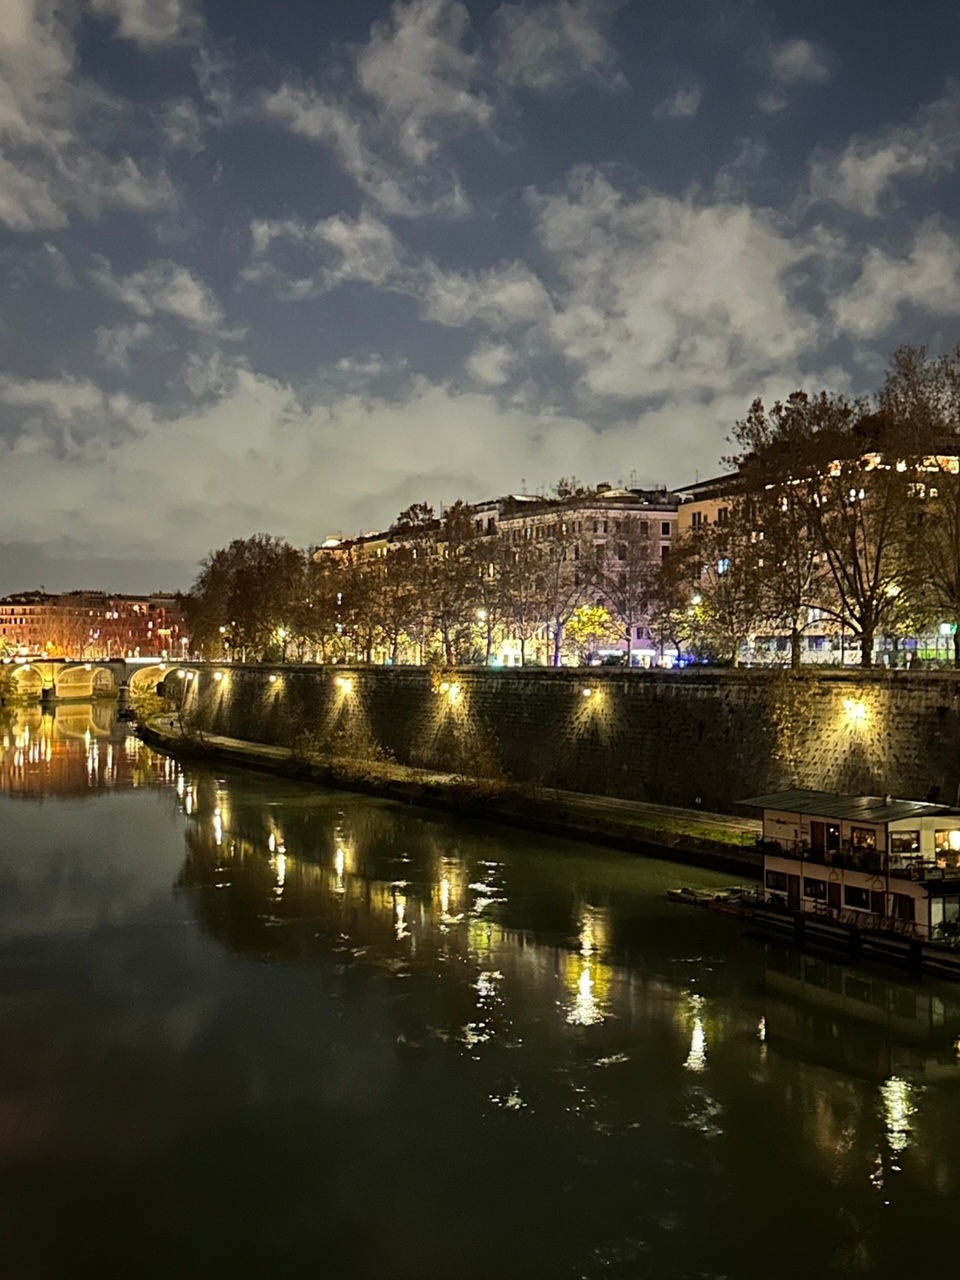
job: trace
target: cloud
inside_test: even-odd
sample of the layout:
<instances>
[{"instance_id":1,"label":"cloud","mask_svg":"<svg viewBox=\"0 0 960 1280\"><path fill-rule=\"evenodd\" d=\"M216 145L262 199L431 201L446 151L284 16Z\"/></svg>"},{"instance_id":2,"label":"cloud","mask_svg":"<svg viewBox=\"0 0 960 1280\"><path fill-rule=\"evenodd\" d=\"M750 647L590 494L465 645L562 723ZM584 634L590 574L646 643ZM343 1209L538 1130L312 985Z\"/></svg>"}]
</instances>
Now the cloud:
<instances>
[{"instance_id":1,"label":"cloud","mask_svg":"<svg viewBox=\"0 0 960 1280\"><path fill-rule=\"evenodd\" d=\"M0 436L0 457L40 459L44 457L76 460L95 465L103 461L113 447L143 429L144 413L126 393L106 393L90 379L71 377L27 380L4 375L0 377L0 403L7 408ZM3 471L6 481L13 471ZM34 489L33 502L40 490ZM12 541L16 536L9 525ZM13 495L7 491L5 501Z\"/></svg>"},{"instance_id":2,"label":"cloud","mask_svg":"<svg viewBox=\"0 0 960 1280\"><path fill-rule=\"evenodd\" d=\"M148 406L131 401L126 408L131 429L108 449L66 452L54 446L63 425L63 389L11 384L7 390L45 408L48 432L35 431L28 448L0 442L0 468L7 482L8 498L0 509L0 541L30 541L48 547L54 536L96 548L99 556L145 555L196 561L210 548L266 528L305 546L337 528L348 532L383 525L413 500L449 501L456 493L472 501L516 488L522 475L546 482L564 473L618 475L639 463L647 479L666 474L678 442L690 433L677 417L676 430L640 450L633 417L597 434L585 421L565 414L502 406L486 392L454 392L445 385L416 379L403 397L388 399L361 392L343 394L327 405L305 406L290 386L235 366L216 401L174 417L160 417ZM83 414L101 413L108 400L93 387L79 387ZM317 475L324 475L325 507L317 513Z\"/></svg>"},{"instance_id":3,"label":"cloud","mask_svg":"<svg viewBox=\"0 0 960 1280\"><path fill-rule=\"evenodd\" d=\"M73 210L93 220L107 207L146 211L172 204L175 197L170 181L160 166L147 167L104 143L119 125L123 104L78 73L72 33L54 0L4 0L0 36L0 221L15 231L49 230L65 226Z\"/></svg>"},{"instance_id":4,"label":"cloud","mask_svg":"<svg viewBox=\"0 0 960 1280\"><path fill-rule=\"evenodd\" d=\"M388 226L368 211L362 211L355 219L339 214L309 225L297 219L257 220L250 226L254 260L241 274L249 282L267 284L283 300L302 300L333 288L348 280L383 286L396 276L400 265L398 244ZM276 252L278 246L288 251L285 263L265 260L266 255Z\"/></svg>"},{"instance_id":5,"label":"cloud","mask_svg":"<svg viewBox=\"0 0 960 1280\"><path fill-rule=\"evenodd\" d=\"M933 220L928 220L919 230L907 255L896 258L873 246L867 251L859 277L834 300L833 312L838 328L860 340L877 338L893 326L901 309L906 306L918 307L929 315L950 316L960 311L960 248L955 234L948 233Z\"/></svg>"},{"instance_id":6,"label":"cloud","mask_svg":"<svg viewBox=\"0 0 960 1280\"><path fill-rule=\"evenodd\" d=\"M170 100L164 104L160 116L160 123L165 141L170 148L184 151L190 154L198 154L204 147L205 124L193 99L182 97Z\"/></svg>"},{"instance_id":7,"label":"cloud","mask_svg":"<svg viewBox=\"0 0 960 1280\"><path fill-rule=\"evenodd\" d=\"M955 168L960 151L960 88L952 83L943 96L920 110L912 122L888 127L873 135L856 135L840 152L816 151L811 161L809 181L809 198L811 202L829 201L866 217L877 217L896 186L906 179L933 181Z\"/></svg>"},{"instance_id":8,"label":"cloud","mask_svg":"<svg viewBox=\"0 0 960 1280\"><path fill-rule=\"evenodd\" d=\"M444 272L428 259L412 287L420 298L424 317L448 326L463 326L480 323L498 331L531 324L548 317L552 311L549 295L537 275L524 263L516 261L478 272Z\"/></svg>"},{"instance_id":9,"label":"cloud","mask_svg":"<svg viewBox=\"0 0 960 1280\"><path fill-rule=\"evenodd\" d=\"M510 372L516 358L516 352L505 346L482 344L469 358L466 365L467 370L471 377L482 386L489 387L501 386L509 380Z\"/></svg>"},{"instance_id":10,"label":"cloud","mask_svg":"<svg viewBox=\"0 0 960 1280\"><path fill-rule=\"evenodd\" d=\"M98 254L89 277L106 296L121 302L142 317L150 317L158 313L171 315L189 327L212 332L220 328L224 318L222 308L213 291L186 268L169 260L154 261L140 271L121 278L115 275L107 259Z\"/></svg>"},{"instance_id":11,"label":"cloud","mask_svg":"<svg viewBox=\"0 0 960 1280\"><path fill-rule=\"evenodd\" d=\"M618 58L603 30L620 4L617 0L550 0L539 4L504 4L495 13L496 26L497 77L507 86L524 88L546 93L556 92L589 77L619 88L627 84L618 67Z\"/></svg>"},{"instance_id":12,"label":"cloud","mask_svg":"<svg viewBox=\"0 0 960 1280\"><path fill-rule=\"evenodd\" d=\"M829 56L823 48L806 39L795 38L770 46L767 52L769 87L758 96L758 104L764 112L775 113L785 108L789 101L789 88L802 83L827 83L832 75Z\"/></svg>"},{"instance_id":13,"label":"cloud","mask_svg":"<svg viewBox=\"0 0 960 1280\"><path fill-rule=\"evenodd\" d=\"M399 150L416 165L424 165L438 150L438 133L454 126L485 125L491 117L491 105L475 86L479 60L463 47L471 23L466 7L455 0L414 0L393 5L390 22L374 23L369 42L356 55L356 74L358 86L375 104L380 122L391 121Z\"/></svg>"},{"instance_id":14,"label":"cloud","mask_svg":"<svg viewBox=\"0 0 960 1280\"><path fill-rule=\"evenodd\" d=\"M120 38L132 40L145 50L184 42L197 36L202 24L193 0L89 0L90 11L97 17L114 20L116 24L116 35Z\"/></svg>"},{"instance_id":15,"label":"cloud","mask_svg":"<svg viewBox=\"0 0 960 1280\"><path fill-rule=\"evenodd\" d=\"M655 107L653 115L657 118L685 119L694 117L699 110L702 99L702 86L698 83L688 83L678 87Z\"/></svg>"},{"instance_id":16,"label":"cloud","mask_svg":"<svg viewBox=\"0 0 960 1280\"><path fill-rule=\"evenodd\" d=\"M389 21L374 23L368 43L355 49L348 65L333 78L343 82L336 91L316 85L287 82L259 99L262 115L307 139L327 146L366 196L389 215L412 217L428 214L462 218L470 207L457 177L438 157L445 140L469 127L487 127L493 107L474 82L479 72L479 59L464 48L470 20L466 8L455 0L412 0L392 6Z\"/></svg>"},{"instance_id":17,"label":"cloud","mask_svg":"<svg viewBox=\"0 0 960 1280\"><path fill-rule=\"evenodd\" d=\"M567 194L529 197L537 215L540 241L565 287L556 291L552 336L560 352L582 367L585 387L594 394L639 398L715 396L740 388L746 397L759 381L772 374L792 375L801 356L818 344L818 324L811 312L792 302L788 279L818 247L779 222L774 214L739 203L710 202L649 192L626 194L595 170L583 169L572 179Z\"/></svg>"},{"instance_id":18,"label":"cloud","mask_svg":"<svg viewBox=\"0 0 960 1280\"><path fill-rule=\"evenodd\" d=\"M98 327L95 335L97 356L108 366L116 369L127 370L131 367L130 353L133 349L147 345L153 337L155 331L144 320L112 327Z\"/></svg>"}]
</instances>

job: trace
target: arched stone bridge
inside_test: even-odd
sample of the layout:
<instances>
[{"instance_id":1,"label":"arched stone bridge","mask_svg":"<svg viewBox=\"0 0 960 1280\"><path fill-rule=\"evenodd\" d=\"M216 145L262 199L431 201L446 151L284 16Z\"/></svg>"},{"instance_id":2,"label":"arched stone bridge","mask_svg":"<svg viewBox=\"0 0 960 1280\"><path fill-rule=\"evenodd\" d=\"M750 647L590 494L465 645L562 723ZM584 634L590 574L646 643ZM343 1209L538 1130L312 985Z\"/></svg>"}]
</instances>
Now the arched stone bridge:
<instances>
[{"instance_id":1,"label":"arched stone bridge","mask_svg":"<svg viewBox=\"0 0 960 1280\"><path fill-rule=\"evenodd\" d=\"M18 694L45 700L88 699L98 696L119 696L126 693L149 692L171 671L200 668L204 663L170 661L157 658L76 661L60 659L28 659L13 661L1 668L13 674Z\"/></svg>"}]
</instances>

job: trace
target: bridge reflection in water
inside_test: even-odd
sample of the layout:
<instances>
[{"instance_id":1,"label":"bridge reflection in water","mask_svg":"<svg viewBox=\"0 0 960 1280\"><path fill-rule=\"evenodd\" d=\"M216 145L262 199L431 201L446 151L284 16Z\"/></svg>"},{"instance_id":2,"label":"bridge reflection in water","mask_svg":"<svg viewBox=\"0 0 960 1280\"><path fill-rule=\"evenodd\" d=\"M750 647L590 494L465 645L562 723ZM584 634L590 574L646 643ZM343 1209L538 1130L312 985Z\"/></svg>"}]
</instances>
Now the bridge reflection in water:
<instances>
[{"instance_id":1,"label":"bridge reflection in water","mask_svg":"<svg viewBox=\"0 0 960 1280\"><path fill-rule=\"evenodd\" d=\"M4 729L2 789L22 794L99 794L114 813L151 797L108 794L110 788L151 787L171 826L173 893L124 940L112 920L105 953L122 974L126 960L141 976L135 1004L103 1009L96 989L82 1006L83 1022L110 1044L138 1092L125 1126L87 1127L84 1147L48 1135L53 1189L26 1224L58 1211L64 1168L113 1169L120 1149L128 1192L111 1182L113 1221L145 1223L142 1205L163 1198L149 1236L171 1275L185 1241L203 1253L208 1275L275 1263L282 1272L319 1250L345 1257L340 1274L400 1277L614 1277L905 1275L942 1231L944 1210L960 1195L958 1150L960 991L938 983L908 984L743 938L734 920L665 902L675 866L458 823L363 797L313 790L251 774L216 774L154 755L91 708L66 719L19 713ZM21 1034L16 1059L36 1113L52 1114L41 1050ZM90 1044L71 1066L71 1097L90 1105L77 1080L102 1075L107 1061ZM167 981L178 999L158 1037L148 1015ZM683 879L715 884L717 877L684 870Z\"/></svg>"},{"instance_id":2,"label":"bridge reflection in water","mask_svg":"<svg viewBox=\"0 0 960 1280\"><path fill-rule=\"evenodd\" d=\"M124 723L116 721L114 703L104 702L65 703L49 709L36 704L0 711L0 793L37 799L49 796L93 797L107 788L137 787L172 778L176 765L148 750Z\"/></svg>"}]
</instances>

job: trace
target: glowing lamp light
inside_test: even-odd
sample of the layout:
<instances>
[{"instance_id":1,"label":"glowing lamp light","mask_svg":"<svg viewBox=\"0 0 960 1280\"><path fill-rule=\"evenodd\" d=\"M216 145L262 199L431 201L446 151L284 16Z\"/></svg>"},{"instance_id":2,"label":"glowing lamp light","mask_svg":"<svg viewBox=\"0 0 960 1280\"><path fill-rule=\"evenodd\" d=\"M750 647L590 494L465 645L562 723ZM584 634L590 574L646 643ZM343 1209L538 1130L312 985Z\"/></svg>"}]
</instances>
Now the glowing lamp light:
<instances>
[{"instance_id":1,"label":"glowing lamp light","mask_svg":"<svg viewBox=\"0 0 960 1280\"><path fill-rule=\"evenodd\" d=\"M954 829L949 831L948 840L949 846L952 851L960 851L960 829Z\"/></svg>"},{"instance_id":2,"label":"glowing lamp light","mask_svg":"<svg viewBox=\"0 0 960 1280\"><path fill-rule=\"evenodd\" d=\"M84 669L88 671L92 670L92 664L90 663L85 663L84 665Z\"/></svg>"},{"instance_id":3,"label":"glowing lamp light","mask_svg":"<svg viewBox=\"0 0 960 1280\"><path fill-rule=\"evenodd\" d=\"M441 691L445 693L450 690L450 685L448 681L443 681L440 686Z\"/></svg>"},{"instance_id":4,"label":"glowing lamp light","mask_svg":"<svg viewBox=\"0 0 960 1280\"><path fill-rule=\"evenodd\" d=\"M185 670L181 668L177 670L177 675L181 678L185 678L186 674Z\"/></svg>"},{"instance_id":5,"label":"glowing lamp light","mask_svg":"<svg viewBox=\"0 0 960 1280\"><path fill-rule=\"evenodd\" d=\"M274 673L271 673L268 678L271 684L275 684L278 680L278 676Z\"/></svg>"},{"instance_id":6,"label":"glowing lamp light","mask_svg":"<svg viewBox=\"0 0 960 1280\"><path fill-rule=\"evenodd\" d=\"M868 713L867 707L865 703L859 700L848 698L844 700L844 708L851 721L855 723L862 723L866 721Z\"/></svg>"},{"instance_id":7,"label":"glowing lamp light","mask_svg":"<svg viewBox=\"0 0 960 1280\"><path fill-rule=\"evenodd\" d=\"M583 698L588 698L592 696L594 691L591 687L586 687L581 690Z\"/></svg>"},{"instance_id":8,"label":"glowing lamp light","mask_svg":"<svg viewBox=\"0 0 960 1280\"><path fill-rule=\"evenodd\" d=\"M217 670L214 674L214 680L219 682L223 680L223 672Z\"/></svg>"},{"instance_id":9,"label":"glowing lamp light","mask_svg":"<svg viewBox=\"0 0 960 1280\"><path fill-rule=\"evenodd\" d=\"M353 681L351 677L341 675L336 677L335 682L345 693L351 692L353 688Z\"/></svg>"}]
</instances>

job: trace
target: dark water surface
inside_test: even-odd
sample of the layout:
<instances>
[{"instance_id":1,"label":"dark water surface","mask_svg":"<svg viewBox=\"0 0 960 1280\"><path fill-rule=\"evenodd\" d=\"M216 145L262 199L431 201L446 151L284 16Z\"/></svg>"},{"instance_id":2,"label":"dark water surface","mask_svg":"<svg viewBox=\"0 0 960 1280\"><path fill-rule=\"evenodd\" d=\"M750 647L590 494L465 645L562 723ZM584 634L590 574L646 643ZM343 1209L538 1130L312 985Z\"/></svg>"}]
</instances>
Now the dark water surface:
<instances>
[{"instance_id":1,"label":"dark water surface","mask_svg":"<svg viewBox=\"0 0 960 1280\"><path fill-rule=\"evenodd\" d=\"M738 921L666 902L665 890L676 883L717 884L730 878L578 845L463 824L354 795L317 791L255 775L184 767L143 747L100 708L61 706L54 720L35 709L0 722L0 1277L368 1277L372 1280L817 1277L825 1275L912 1276L954 1266L960 1191L960 990L836 965L743 936Z\"/></svg>"}]
</instances>

